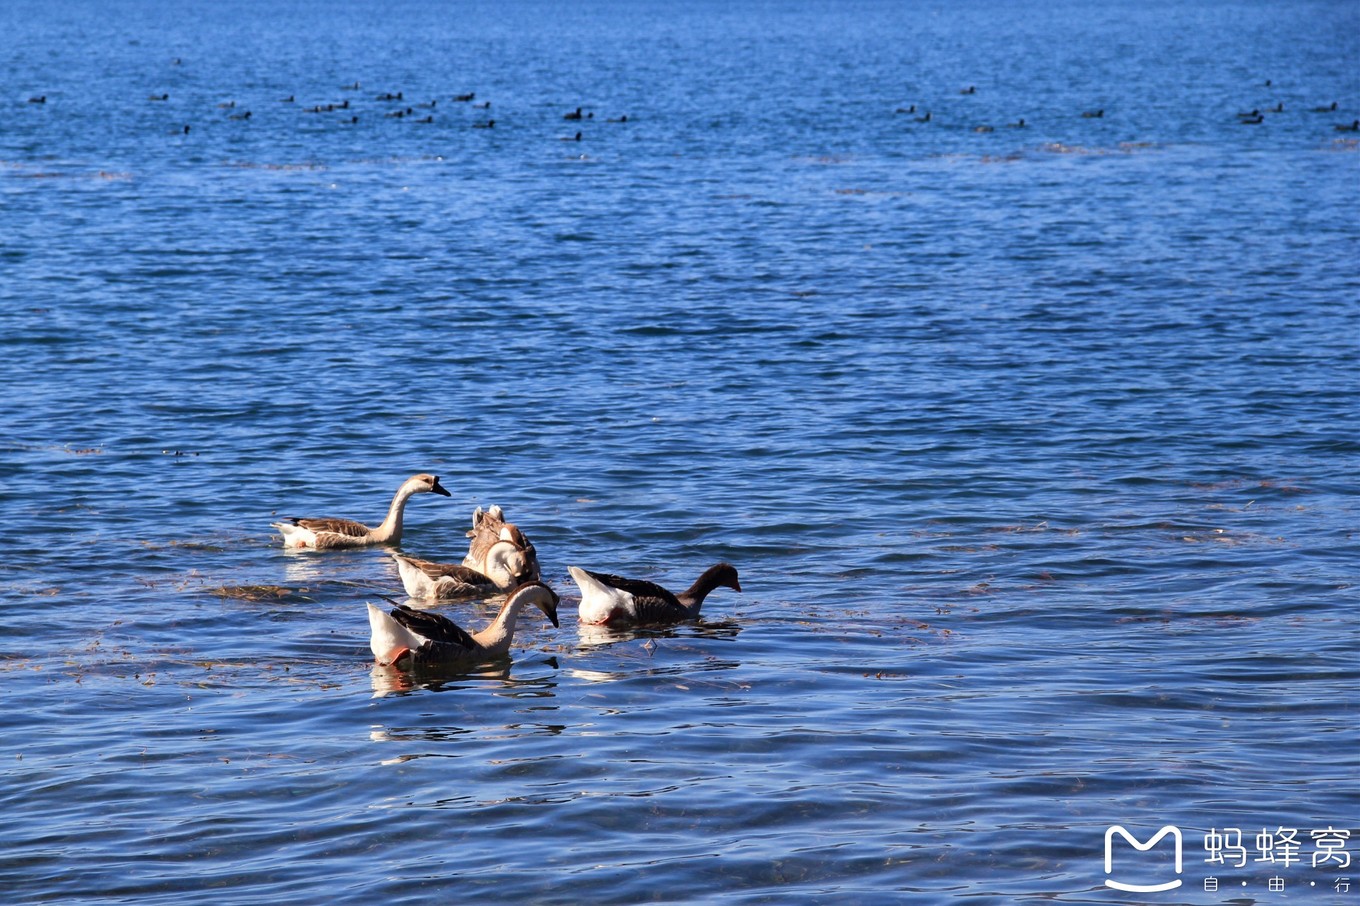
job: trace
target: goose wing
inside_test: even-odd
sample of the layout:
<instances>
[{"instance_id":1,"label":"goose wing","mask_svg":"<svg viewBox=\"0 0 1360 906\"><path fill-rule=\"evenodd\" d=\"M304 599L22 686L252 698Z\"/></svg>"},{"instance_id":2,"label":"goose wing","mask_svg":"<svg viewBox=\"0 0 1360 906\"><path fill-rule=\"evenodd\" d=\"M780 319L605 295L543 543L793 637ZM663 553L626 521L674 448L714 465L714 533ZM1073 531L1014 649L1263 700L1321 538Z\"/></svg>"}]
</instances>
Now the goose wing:
<instances>
[{"instance_id":1,"label":"goose wing","mask_svg":"<svg viewBox=\"0 0 1360 906\"><path fill-rule=\"evenodd\" d=\"M417 610L406 605L397 605L396 609L391 611L391 616L402 626L434 643L453 645L468 649L474 649L478 647L471 635L448 618L438 613Z\"/></svg>"},{"instance_id":2,"label":"goose wing","mask_svg":"<svg viewBox=\"0 0 1360 906\"><path fill-rule=\"evenodd\" d=\"M484 575L469 567L458 564L443 563L402 556L403 560L423 573L432 580L436 580L446 577L461 583L473 585L481 585L488 584L488 580Z\"/></svg>"},{"instance_id":3,"label":"goose wing","mask_svg":"<svg viewBox=\"0 0 1360 906\"><path fill-rule=\"evenodd\" d=\"M325 533L334 534L349 537L363 537L368 535L369 527L352 520L336 518L295 518L290 520L294 524L318 534Z\"/></svg>"}]
</instances>

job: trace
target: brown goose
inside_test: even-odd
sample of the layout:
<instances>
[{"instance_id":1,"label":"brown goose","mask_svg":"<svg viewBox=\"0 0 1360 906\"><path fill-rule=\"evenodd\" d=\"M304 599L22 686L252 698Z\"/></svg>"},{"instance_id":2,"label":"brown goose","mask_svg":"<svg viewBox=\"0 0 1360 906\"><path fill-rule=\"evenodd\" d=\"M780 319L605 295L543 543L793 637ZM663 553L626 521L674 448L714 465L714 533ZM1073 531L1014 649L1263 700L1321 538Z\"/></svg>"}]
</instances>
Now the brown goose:
<instances>
[{"instance_id":1,"label":"brown goose","mask_svg":"<svg viewBox=\"0 0 1360 906\"><path fill-rule=\"evenodd\" d=\"M741 592L736 569L723 561L711 567L702 574L688 590L678 596L657 584L648 581L592 572L571 565L568 570L582 593L579 609L580 622L597 625L624 623L642 624L674 623L698 618L705 597L718 586L725 586Z\"/></svg>"},{"instance_id":2,"label":"brown goose","mask_svg":"<svg viewBox=\"0 0 1360 906\"><path fill-rule=\"evenodd\" d=\"M535 577L528 575L528 561L523 551L509 544L497 544L486 559L487 572L482 572L460 564L442 563L414 558L392 551L404 587L408 595L414 598L448 599L489 595L510 590L527 581L536 581Z\"/></svg>"},{"instance_id":3,"label":"brown goose","mask_svg":"<svg viewBox=\"0 0 1360 906\"><path fill-rule=\"evenodd\" d=\"M285 522L272 523L283 535L284 547L300 549L311 548L316 550L361 547L380 544L396 544L401 540L403 514L407 501L413 494L427 492L449 497L450 493L440 485L438 476L422 473L407 479L396 492L384 522L373 528L353 520L332 518L292 518Z\"/></svg>"},{"instance_id":4,"label":"brown goose","mask_svg":"<svg viewBox=\"0 0 1360 906\"><path fill-rule=\"evenodd\" d=\"M508 654L519 614L524 606L531 604L541 609L556 628L559 624L557 614L558 595L543 583L533 582L519 586L511 592L498 614L486 628L476 633L469 633L443 615L399 605L388 614L371 603L367 604L371 631L370 646L377 664L405 669L436 666L441 667L469 666L502 658Z\"/></svg>"},{"instance_id":5,"label":"brown goose","mask_svg":"<svg viewBox=\"0 0 1360 906\"><path fill-rule=\"evenodd\" d=\"M505 521L502 508L493 504L486 512L477 507L473 515L473 528L466 533L470 541L469 550L462 564L490 576L497 556L510 557L508 549L521 551L526 562L522 576L525 581L538 580L541 575L535 548L532 543L516 525Z\"/></svg>"}]
</instances>

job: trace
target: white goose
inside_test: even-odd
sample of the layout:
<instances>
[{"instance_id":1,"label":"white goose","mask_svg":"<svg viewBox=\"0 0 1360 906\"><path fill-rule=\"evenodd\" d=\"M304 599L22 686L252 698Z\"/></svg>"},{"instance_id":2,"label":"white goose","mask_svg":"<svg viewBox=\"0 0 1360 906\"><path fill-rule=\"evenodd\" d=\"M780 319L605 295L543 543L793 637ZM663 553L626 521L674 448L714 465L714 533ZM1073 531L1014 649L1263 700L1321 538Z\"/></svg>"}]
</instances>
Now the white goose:
<instances>
[{"instance_id":1,"label":"white goose","mask_svg":"<svg viewBox=\"0 0 1360 906\"><path fill-rule=\"evenodd\" d=\"M480 507L475 510L473 516L473 528L466 533L470 541L469 550L463 561L463 565L489 575L497 556L510 556L503 550L506 544L522 553L526 561L526 571L523 575L525 580L538 580L541 576L539 565L534 545L515 524L506 522L501 507L494 505L484 512ZM498 554L498 547L502 552Z\"/></svg>"},{"instance_id":2,"label":"white goose","mask_svg":"<svg viewBox=\"0 0 1360 906\"><path fill-rule=\"evenodd\" d=\"M503 543L494 546L485 561L487 572L482 572L460 564L442 563L414 558L392 551L404 587L408 595L414 598L449 599L493 594L508 591L525 582L537 580L537 576L529 574L528 559L523 551L511 544Z\"/></svg>"},{"instance_id":3,"label":"white goose","mask_svg":"<svg viewBox=\"0 0 1360 906\"><path fill-rule=\"evenodd\" d=\"M377 664L402 669L469 666L503 658L508 654L519 614L524 606L531 604L541 609L555 627L559 625L557 614L558 595L539 581L518 586L508 597L495 619L484 629L476 633L469 633L443 615L399 605L388 614L371 603L367 605L371 632L370 647Z\"/></svg>"},{"instance_id":4,"label":"white goose","mask_svg":"<svg viewBox=\"0 0 1360 906\"><path fill-rule=\"evenodd\" d=\"M332 518L292 518L285 522L272 523L282 534L285 548L310 548L318 550L361 547L382 544L397 544L401 539L403 514L407 501L413 494L427 492L449 497L450 493L440 485L438 476L422 473L407 479L396 492L385 519L379 526L372 528L353 520Z\"/></svg>"},{"instance_id":5,"label":"white goose","mask_svg":"<svg viewBox=\"0 0 1360 906\"><path fill-rule=\"evenodd\" d=\"M625 623L673 623L698 618L705 597L718 586L725 586L741 592L736 568L722 561L704 572L686 592L677 595L652 582L593 572L574 566L569 567L570 574L583 595L578 609L581 623L599 625Z\"/></svg>"}]
</instances>

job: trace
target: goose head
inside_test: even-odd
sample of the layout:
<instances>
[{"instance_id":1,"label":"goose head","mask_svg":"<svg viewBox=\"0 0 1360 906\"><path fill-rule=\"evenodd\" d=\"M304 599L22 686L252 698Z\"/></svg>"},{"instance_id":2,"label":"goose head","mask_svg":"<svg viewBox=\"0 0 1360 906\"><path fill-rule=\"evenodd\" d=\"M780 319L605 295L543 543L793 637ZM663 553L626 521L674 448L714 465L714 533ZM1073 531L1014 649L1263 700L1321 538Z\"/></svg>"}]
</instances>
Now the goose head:
<instances>
[{"instance_id":1,"label":"goose head","mask_svg":"<svg viewBox=\"0 0 1360 906\"><path fill-rule=\"evenodd\" d=\"M426 473L422 473L412 477L410 480L414 485L413 492L430 492L438 494L442 496L451 497L451 493L441 485L437 476Z\"/></svg>"},{"instance_id":2,"label":"goose head","mask_svg":"<svg viewBox=\"0 0 1360 906\"><path fill-rule=\"evenodd\" d=\"M557 611L558 605L560 600L558 594L548 586L540 582L527 582L512 590L506 604L518 603L522 605L531 604L539 608L547 617L554 627L560 627Z\"/></svg>"},{"instance_id":3,"label":"goose head","mask_svg":"<svg viewBox=\"0 0 1360 906\"><path fill-rule=\"evenodd\" d=\"M516 586L533 579L530 559L525 549L509 541L498 541L488 552L485 558L485 573L500 589Z\"/></svg>"}]
</instances>

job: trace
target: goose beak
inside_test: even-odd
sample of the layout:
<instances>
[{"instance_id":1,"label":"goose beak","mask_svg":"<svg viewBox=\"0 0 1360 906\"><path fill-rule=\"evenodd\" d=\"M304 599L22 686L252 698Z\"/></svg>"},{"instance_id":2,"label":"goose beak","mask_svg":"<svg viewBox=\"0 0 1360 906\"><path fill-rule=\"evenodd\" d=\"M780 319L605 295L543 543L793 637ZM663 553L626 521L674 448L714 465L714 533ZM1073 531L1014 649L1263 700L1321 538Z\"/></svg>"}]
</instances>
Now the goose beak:
<instances>
[{"instance_id":1,"label":"goose beak","mask_svg":"<svg viewBox=\"0 0 1360 906\"><path fill-rule=\"evenodd\" d=\"M559 617L558 619L557 609L560 599L556 592L547 586L543 586L548 590L550 596L549 600L538 604L555 628L560 628Z\"/></svg>"},{"instance_id":2,"label":"goose beak","mask_svg":"<svg viewBox=\"0 0 1360 906\"><path fill-rule=\"evenodd\" d=\"M435 477L432 484L431 492L447 497L451 497L451 493L440 484L438 477Z\"/></svg>"}]
</instances>

